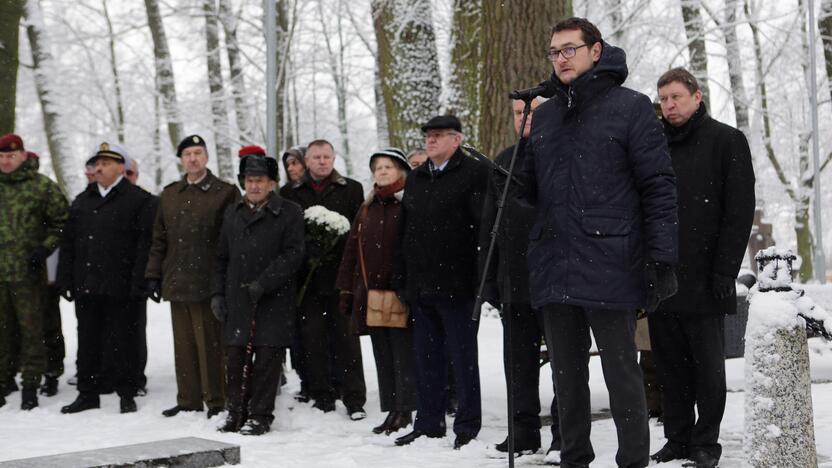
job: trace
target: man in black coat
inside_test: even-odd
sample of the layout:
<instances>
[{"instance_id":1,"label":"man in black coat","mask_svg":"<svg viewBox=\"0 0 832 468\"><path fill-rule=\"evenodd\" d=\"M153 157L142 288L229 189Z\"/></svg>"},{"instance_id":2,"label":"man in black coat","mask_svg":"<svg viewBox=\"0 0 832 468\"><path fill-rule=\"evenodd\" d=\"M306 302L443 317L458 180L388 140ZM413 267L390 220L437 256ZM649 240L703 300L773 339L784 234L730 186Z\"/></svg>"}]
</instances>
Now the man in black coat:
<instances>
[{"instance_id":1,"label":"man in black coat","mask_svg":"<svg viewBox=\"0 0 832 468\"><path fill-rule=\"evenodd\" d=\"M335 287L337 272L346 241L346 234L326 257L312 277L300 304L299 313L302 346L305 357L303 367L310 397L315 400L314 406L325 412L334 411L336 398L341 398L351 419L356 420L367 417L363 407L366 401L366 391L359 338L349 332L349 318L338 311L339 294ZM304 210L317 204L340 214L352 222L365 198L360 182L341 176L334 168L335 155L333 145L325 140L314 140L308 144L304 155L307 171L301 182L283 187L281 191L285 198L299 204ZM316 257L323 254L319 247L311 243L307 247L307 256ZM302 283L307 275L306 268L302 268L299 278ZM339 381L341 389L336 389L333 383L333 375Z\"/></svg>"},{"instance_id":2,"label":"man in black coat","mask_svg":"<svg viewBox=\"0 0 832 468\"><path fill-rule=\"evenodd\" d=\"M394 286L409 304L412 313L418 387L417 414L413 432L396 440L396 445L407 445L422 436L441 437L445 436L446 380L447 359L452 363L458 406L454 422L455 448L460 448L476 437L481 427L481 405L477 342L478 322L471 320L478 275L477 255L478 237L488 176L488 167L465 156L460 148L462 136L460 120L452 116L437 116L423 125L429 161L411 172L407 179L403 201L401 257L396 267Z\"/></svg>"},{"instance_id":3,"label":"man in black coat","mask_svg":"<svg viewBox=\"0 0 832 468\"><path fill-rule=\"evenodd\" d=\"M548 56L554 67L552 82L553 97L536 109L523 168L524 198L537 206L537 219L530 233L528 255L532 307L543 309L546 340L554 368L562 438L561 462L564 467L588 466L595 456L589 437L591 426L588 355L591 344L590 329L598 347L618 437L617 466L640 467L649 463L649 433L645 398L634 340L637 309L654 308L660 298L672 293L677 240L675 179L664 135L648 96L621 86L628 74L624 51L603 42L600 31L584 18L571 18L554 25Z\"/></svg>"},{"instance_id":4,"label":"man in black coat","mask_svg":"<svg viewBox=\"0 0 832 468\"><path fill-rule=\"evenodd\" d=\"M76 301L76 313L78 320L78 396L73 403L62 408L62 413L73 413L99 407L99 393L101 389L102 353L108 350L112 355L112 369L115 389L120 398L121 413L136 412L136 405L134 399L139 385L131 361L130 333L136 329L139 318L133 303L146 297L143 281L157 201L153 196L130 183L124 176L125 150L119 145L104 142L91 160L95 165L95 181L72 202L60 249L57 282L65 299Z\"/></svg>"},{"instance_id":5,"label":"man in black coat","mask_svg":"<svg viewBox=\"0 0 832 468\"><path fill-rule=\"evenodd\" d=\"M715 467L721 455L721 447L718 442L719 430L725 406L726 390L724 357L724 315L736 313L735 279L739 271L751 230L755 206L755 178L747 140L741 131L712 119L707 113L697 81L686 69L676 68L665 73L657 83L665 130L677 179L679 210L679 261L676 270L679 281L679 293L660 304L658 310L649 316L650 337L663 397L664 428L667 444L651 457L661 462L688 457L699 467Z\"/></svg>"},{"instance_id":6,"label":"man in black coat","mask_svg":"<svg viewBox=\"0 0 832 468\"><path fill-rule=\"evenodd\" d=\"M294 203L285 200L274 192L278 172L276 159L246 155L240 162L240 174L244 179L245 198L228 206L224 214L212 280L211 309L218 320L224 323L224 335L227 346L226 387L228 416L220 432L240 432L245 435L259 435L269 431L273 418L275 397L281 377L284 350L292 344L296 315L295 307L296 275L304 256L304 223L302 210Z\"/></svg>"},{"instance_id":7,"label":"man in black coat","mask_svg":"<svg viewBox=\"0 0 832 468\"><path fill-rule=\"evenodd\" d=\"M503 212L491 265L487 265L485 299L496 306L502 304L502 316L504 327L504 350L508 350L509 336L505 321L506 313L510 313L512 321L510 340L513 360L509 362L507 352L504 351L504 365L507 381L509 365L513 366L513 376L514 414L514 450L519 453L527 451L536 452L541 446L540 428L539 369L540 350L543 334L543 317L541 311L531 307L526 253L528 245L528 236L535 218L535 208L510 197ZM480 264L484 266L502 191L499 183L505 176L492 170L485 199L480 232ZM561 444L557 410L557 398L552 400L551 411L553 423L551 429L553 439L547 453L547 461L558 462ZM532 116L530 112L514 167L521 165L525 157L525 147L531 128ZM515 99L512 103L515 131L519 133L525 101ZM511 146L502 150L495 160L497 165L508 170L515 146ZM497 444L496 449L501 452L508 452L508 437L504 442ZM531 103L533 113L540 101L535 100Z\"/></svg>"}]
</instances>

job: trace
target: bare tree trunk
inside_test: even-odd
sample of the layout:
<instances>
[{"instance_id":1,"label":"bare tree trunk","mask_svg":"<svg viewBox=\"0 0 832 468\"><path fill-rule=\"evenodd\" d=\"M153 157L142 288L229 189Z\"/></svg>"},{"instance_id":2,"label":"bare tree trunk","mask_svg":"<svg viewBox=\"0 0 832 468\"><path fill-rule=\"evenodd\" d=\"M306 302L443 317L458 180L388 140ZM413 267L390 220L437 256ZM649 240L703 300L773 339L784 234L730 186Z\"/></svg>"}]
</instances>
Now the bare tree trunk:
<instances>
[{"instance_id":1,"label":"bare tree trunk","mask_svg":"<svg viewBox=\"0 0 832 468\"><path fill-rule=\"evenodd\" d=\"M229 63L230 82L233 95L233 99L237 128L240 141L245 144L252 143L251 127L249 116L250 112L249 107L246 103L246 90L240 51L237 36L237 17L232 9L231 0L219 0L219 17L225 33L225 46Z\"/></svg>"},{"instance_id":2,"label":"bare tree trunk","mask_svg":"<svg viewBox=\"0 0 832 468\"><path fill-rule=\"evenodd\" d=\"M337 49L333 49L333 42L323 9L322 2L318 3L318 14L322 29L322 33L327 53L327 62L334 82L337 107L337 119L339 132L341 140L341 153L345 161L345 165L348 177L352 173L350 153L347 116L347 105L346 72L344 68L344 59L345 47L342 24L343 0L337 0L337 7L335 16L336 26L335 34L337 38Z\"/></svg>"},{"instance_id":3,"label":"bare tree trunk","mask_svg":"<svg viewBox=\"0 0 832 468\"><path fill-rule=\"evenodd\" d=\"M439 99L441 84L430 0L371 0L371 6L377 43L377 49L383 95L391 144L406 151L423 146L423 137L420 130L421 125L439 112ZM463 131L470 124L463 123Z\"/></svg>"},{"instance_id":4,"label":"bare tree trunk","mask_svg":"<svg viewBox=\"0 0 832 468\"><path fill-rule=\"evenodd\" d=\"M107 0L102 0L103 14L107 26L108 34L108 41L110 56L111 72L112 70L115 98L115 114L116 120L114 123L119 143L124 143L125 139L125 123L124 110L120 77L118 70L115 48L115 36L112 23L107 6Z\"/></svg>"},{"instance_id":5,"label":"bare tree trunk","mask_svg":"<svg viewBox=\"0 0 832 468\"><path fill-rule=\"evenodd\" d=\"M233 181L235 177L229 138L229 129L228 112L223 81L219 35L219 24L216 12L214 0L203 0L203 10L206 23L206 44L207 68L212 114L214 139L217 152L218 175L222 180Z\"/></svg>"},{"instance_id":6,"label":"bare tree trunk","mask_svg":"<svg viewBox=\"0 0 832 468\"><path fill-rule=\"evenodd\" d=\"M483 54L481 89L481 124L479 134L482 151L494 157L503 148L515 142L517 137L513 128L512 105L506 94L514 89L531 87L549 77L553 71L551 64L546 62L545 54L551 38L550 29L556 22L572 15L572 2L567 0L518 0L510 2L483 1L482 38L483 47L487 47L488 52Z\"/></svg>"},{"instance_id":7,"label":"bare tree trunk","mask_svg":"<svg viewBox=\"0 0 832 468\"><path fill-rule=\"evenodd\" d=\"M825 61L825 70L828 82L832 84L832 0L821 0L821 11L818 20L818 24L822 42ZM830 94L832 97L832 86L829 86Z\"/></svg>"},{"instance_id":8,"label":"bare tree trunk","mask_svg":"<svg viewBox=\"0 0 832 468\"><path fill-rule=\"evenodd\" d=\"M747 98L743 81L742 61L740 55L740 44L737 38L736 24L737 16L738 0L726 0L725 5L725 19L722 27L725 37L729 77L732 93L732 99L738 128L748 137L750 129Z\"/></svg>"},{"instance_id":9,"label":"bare tree trunk","mask_svg":"<svg viewBox=\"0 0 832 468\"><path fill-rule=\"evenodd\" d=\"M479 147L480 114L481 56L481 44L482 0L454 0L453 13L453 22L451 32L451 61L448 98L446 112L455 115L469 128L465 138L469 144L475 147Z\"/></svg>"},{"instance_id":10,"label":"bare tree trunk","mask_svg":"<svg viewBox=\"0 0 832 468\"><path fill-rule=\"evenodd\" d=\"M689 63L690 71L697 79L703 94L702 98L705 103L707 108L710 109L708 79L707 55L705 46L704 25L700 11L701 5L701 0L681 0L681 8L685 31L688 41L688 49L690 57Z\"/></svg>"},{"instance_id":11,"label":"bare tree trunk","mask_svg":"<svg viewBox=\"0 0 832 468\"><path fill-rule=\"evenodd\" d=\"M175 149L183 136L183 127L180 117L176 88L171 56L166 37L164 26L159 8L158 0L145 0L148 22L154 47L155 68L158 86L158 93L162 96L171 146Z\"/></svg>"},{"instance_id":12,"label":"bare tree trunk","mask_svg":"<svg viewBox=\"0 0 832 468\"><path fill-rule=\"evenodd\" d=\"M162 188L163 178L162 155L161 140L161 128L162 124L161 99L158 94L154 96L154 117L153 146L153 157L155 172L154 177L155 193L160 193Z\"/></svg>"},{"instance_id":13,"label":"bare tree trunk","mask_svg":"<svg viewBox=\"0 0 832 468\"><path fill-rule=\"evenodd\" d=\"M19 27L24 8L25 0L1 0L0 5L0 135L15 132L16 87L19 62Z\"/></svg>"},{"instance_id":14,"label":"bare tree trunk","mask_svg":"<svg viewBox=\"0 0 832 468\"><path fill-rule=\"evenodd\" d=\"M66 124L61 112L63 107L59 101L55 81L59 76L54 67L54 60L51 54L41 9L38 0L27 0L25 13L26 23L26 30L32 55L35 84L41 106L45 131L53 169L57 183L66 195L73 196L81 191L83 185L78 176L78 168L73 157L73 149L70 144Z\"/></svg>"},{"instance_id":15,"label":"bare tree trunk","mask_svg":"<svg viewBox=\"0 0 832 468\"><path fill-rule=\"evenodd\" d=\"M276 110L277 116L276 121L277 129L276 140L279 148L287 148L287 144L286 131L288 110L286 104L286 78L289 71L288 66L289 53L291 42L291 35L288 6L286 0L271 0L276 2L276 7L277 57L276 102ZM292 18L297 18L295 13Z\"/></svg>"}]
</instances>

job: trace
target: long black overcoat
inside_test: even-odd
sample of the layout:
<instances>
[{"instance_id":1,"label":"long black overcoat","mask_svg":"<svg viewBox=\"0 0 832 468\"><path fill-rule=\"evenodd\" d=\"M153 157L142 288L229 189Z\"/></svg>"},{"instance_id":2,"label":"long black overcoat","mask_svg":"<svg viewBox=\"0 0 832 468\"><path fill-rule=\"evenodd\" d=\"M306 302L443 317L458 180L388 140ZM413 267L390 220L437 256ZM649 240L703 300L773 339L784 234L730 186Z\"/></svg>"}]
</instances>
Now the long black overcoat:
<instances>
[{"instance_id":1,"label":"long black overcoat","mask_svg":"<svg viewBox=\"0 0 832 468\"><path fill-rule=\"evenodd\" d=\"M736 296L718 300L712 293L712 278L715 273L736 279L748 243L755 209L755 178L749 146L741 131L712 119L703 104L685 125L675 128L664 122L677 182L679 210L679 261L676 271L679 287L677 294L660 304L657 313L710 314L736 313Z\"/></svg>"},{"instance_id":2,"label":"long black overcoat","mask_svg":"<svg viewBox=\"0 0 832 468\"><path fill-rule=\"evenodd\" d=\"M303 213L298 205L273 194L267 204L257 211L253 211L244 200L230 205L224 214L212 280L212 297L218 295L225 297L229 313L224 325L226 344L230 346L245 346L249 338L254 307L248 292L248 285L256 281L266 290L256 307L254 346L287 347L291 345L295 329L296 311L296 276L304 255L304 226Z\"/></svg>"}]
</instances>

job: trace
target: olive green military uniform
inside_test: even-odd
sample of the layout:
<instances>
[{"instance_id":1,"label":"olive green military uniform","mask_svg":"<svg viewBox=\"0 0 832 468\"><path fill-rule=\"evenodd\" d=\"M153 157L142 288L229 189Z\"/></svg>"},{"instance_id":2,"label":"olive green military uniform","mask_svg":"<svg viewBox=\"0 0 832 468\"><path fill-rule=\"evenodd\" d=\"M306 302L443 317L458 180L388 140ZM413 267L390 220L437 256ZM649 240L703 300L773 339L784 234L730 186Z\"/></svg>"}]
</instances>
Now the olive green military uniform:
<instances>
[{"instance_id":1,"label":"olive green military uniform","mask_svg":"<svg viewBox=\"0 0 832 468\"><path fill-rule=\"evenodd\" d=\"M37 173L36 163L28 159L16 170L9 174L0 173L0 274L0 382L8 381L14 371L9 365L12 358L12 334L16 328L19 332L20 353L18 358L22 379L22 388L36 388L46 367L46 347L44 343L44 315L43 302L46 291L47 277L45 263L34 276L30 275L28 265L30 255L40 247L52 252L59 243L62 229L68 216L68 204L58 186L46 176Z\"/></svg>"},{"instance_id":2,"label":"olive green military uniform","mask_svg":"<svg viewBox=\"0 0 832 468\"><path fill-rule=\"evenodd\" d=\"M240 199L240 192L236 187L220 180L209 171L204 179L192 185L185 178L166 187L162 193L153 231L153 239L145 274L147 279L162 279L162 298L171 302L174 343L174 356L178 390L177 405L185 409L203 409L203 401L208 408L223 408L225 403L224 388L222 325L213 315L210 309L210 274L212 270L224 211L226 207Z\"/></svg>"}]
</instances>

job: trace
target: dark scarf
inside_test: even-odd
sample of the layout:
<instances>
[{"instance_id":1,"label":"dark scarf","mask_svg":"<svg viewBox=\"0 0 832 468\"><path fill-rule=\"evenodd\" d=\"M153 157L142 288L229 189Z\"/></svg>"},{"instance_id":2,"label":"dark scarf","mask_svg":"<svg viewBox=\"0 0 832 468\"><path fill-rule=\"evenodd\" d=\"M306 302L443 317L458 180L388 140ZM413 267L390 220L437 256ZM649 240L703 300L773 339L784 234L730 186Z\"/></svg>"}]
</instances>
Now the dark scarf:
<instances>
[{"instance_id":1,"label":"dark scarf","mask_svg":"<svg viewBox=\"0 0 832 468\"><path fill-rule=\"evenodd\" d=\"M673 143L683 141L704 122L707 116L707 110L704 102L701 102L699 107L689 120L682 125L677 127L673 126L666 120L662 119L664 125L665 133L669 142Z\"/></svg>"},{"instance_id":2,"label":"dark scarf","mask_svg":"<svg viewBox=\"0 0 832 468\"><path fill-rule=\"evenodd\" d=\"M379 187L378 185L374 185L374 190L375 194L380 200L385 201L392 199L396 193L400 191L404 188L405 184L405 177L400 177L397 181L393 183L383 187Z\"/></svg>"}]
</instances>

